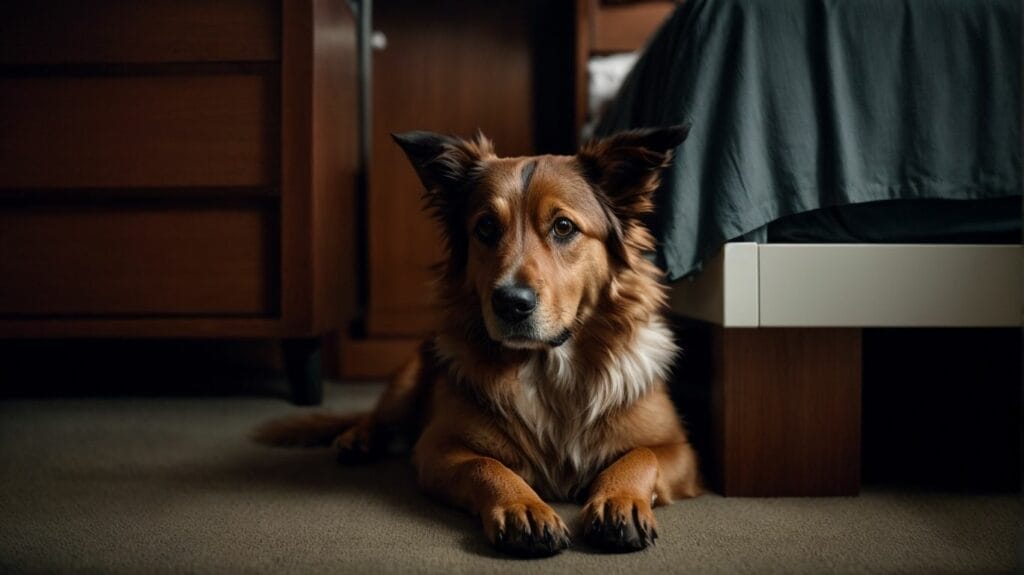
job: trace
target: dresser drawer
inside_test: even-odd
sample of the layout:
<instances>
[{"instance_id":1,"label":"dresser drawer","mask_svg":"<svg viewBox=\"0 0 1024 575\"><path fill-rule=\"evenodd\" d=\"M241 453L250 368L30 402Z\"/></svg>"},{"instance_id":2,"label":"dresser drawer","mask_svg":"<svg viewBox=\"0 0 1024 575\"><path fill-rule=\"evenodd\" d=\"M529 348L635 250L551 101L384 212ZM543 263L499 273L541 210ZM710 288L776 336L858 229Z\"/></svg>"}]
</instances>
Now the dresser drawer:
<instances>
[{"instance_id":1,"label":"dresser drawer","mask_svg":"<svg viewBox=\"0 0 1024 575\"><path fill-rule=\"evenodd\" d=\"M110 207L41 206L27 207L0 206L0 317L177 316L181 315L266 316L276 312L277 222L275 211L260 201L236 201L220 206L162 206L158 204Z\"/></svg>"},{"instance_id":2,"label":"dresser drawer","mask_svg":"<svg viewBox=\"0 0 1024 575\"><path fill-rule=\"evenodd\" d=\"M280 1L256 0L4 0L0 5L0 65L103 63L245 61L276 60L280 58Z\"/></svg>"},{"instance_id":3,"label":"dresser drawer","mask_svg":"<svg viewBox=\"0 0 1024 575\"><path fill-rule=\"evenodd\" d=\"M73 188L221 186L272 186L278 184L279 90L269 74L223 75L116 77L62 77L0 78L0 188L68 187Z\"/></svg>"}]
</instances>

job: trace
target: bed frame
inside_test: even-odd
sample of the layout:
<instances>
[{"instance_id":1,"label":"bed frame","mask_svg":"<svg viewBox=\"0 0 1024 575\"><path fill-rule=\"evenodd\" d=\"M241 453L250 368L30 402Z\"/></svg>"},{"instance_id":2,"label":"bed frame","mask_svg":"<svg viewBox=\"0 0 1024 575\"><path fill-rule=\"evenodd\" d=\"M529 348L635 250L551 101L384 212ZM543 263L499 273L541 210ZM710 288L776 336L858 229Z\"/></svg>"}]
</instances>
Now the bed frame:
<instances>
[{"instance_id":1,"label":"bed frame","mask_svg":"<svg viewBox=\"0 0 1024 575\"><path fill-rule=\"evenodd\" d=\"M1024 302L1024 247L1017 245L762 244L728 242L695 278L673 284L670 303L675 314L712 324L711 404L713 469L708 471L723 494L748 496L853 495L860 489L861 327L1020 327Z\"/></svg>"}]
</instances>

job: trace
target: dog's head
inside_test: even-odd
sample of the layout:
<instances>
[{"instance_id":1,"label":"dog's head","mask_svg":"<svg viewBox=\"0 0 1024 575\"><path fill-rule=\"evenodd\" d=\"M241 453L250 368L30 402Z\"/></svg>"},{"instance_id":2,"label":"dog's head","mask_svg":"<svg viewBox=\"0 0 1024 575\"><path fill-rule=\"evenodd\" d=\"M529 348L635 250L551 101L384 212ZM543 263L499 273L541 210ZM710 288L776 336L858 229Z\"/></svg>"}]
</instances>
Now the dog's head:
<instances>
[{"instance_id":1,"label":"dog's head","mask_svg":"<svg viewBox=\"0 0 1024 575\"><path fill-rule=\"evenodd\" d=\"M602 297L615 290L616 273L647 265L642 254L654 246L640 219L652 209L651 197L658 185L660 171L669 164L673 150L687 137L687 125L668 128L631 131L587 144L574 156L497 158L489 141L481 134L470 140L423 132L412 132L393 136L409 157L426 190L426 206L442 225L449 257L443 266L442 280L450 298L474 301L489 338L508 348L542 349L561 345L594 314Z\"/></svg>"}]
</instances>

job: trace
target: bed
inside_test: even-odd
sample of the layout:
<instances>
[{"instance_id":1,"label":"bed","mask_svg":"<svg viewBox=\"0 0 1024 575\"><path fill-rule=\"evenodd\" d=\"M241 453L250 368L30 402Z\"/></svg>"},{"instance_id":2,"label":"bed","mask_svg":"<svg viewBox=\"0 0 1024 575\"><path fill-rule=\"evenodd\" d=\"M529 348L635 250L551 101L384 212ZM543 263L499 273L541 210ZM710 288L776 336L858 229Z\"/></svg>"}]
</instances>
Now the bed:
<instances>
[{"instance_id":1,"label":"bed","mask_svg":"<svg viewBox=\"0 0 1024 575\"><path fill-rule=\"evenodd\" d=\"M690 122L693 127L665 178L651 223L660 242L656 257L672 282L672 311L713 326L713 433L717 484L726 495L816 495L856 493L859 489L861 327L1005 327L1021 325L1022 297L1020 114L1020 6L1016 1L738 0L692 0L676 8L655 33L596 124L596 136L630 128Z\"/></svg>"}]
</instances>

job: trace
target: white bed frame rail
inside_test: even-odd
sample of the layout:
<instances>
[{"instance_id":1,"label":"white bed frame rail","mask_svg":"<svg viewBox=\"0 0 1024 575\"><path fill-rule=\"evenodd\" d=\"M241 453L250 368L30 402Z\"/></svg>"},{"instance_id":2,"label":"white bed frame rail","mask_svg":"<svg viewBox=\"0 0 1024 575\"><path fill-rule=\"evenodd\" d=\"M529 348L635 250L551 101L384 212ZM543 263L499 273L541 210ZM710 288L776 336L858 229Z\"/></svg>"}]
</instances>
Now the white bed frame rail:
<instances>
[{"instance_id":1,"label":"white bed frame rail","mask_svg":"<svg viewBox=\"0 0 1024 575\"><path fill-rule=\"evenodd\" d=\"M671 303L674 313L726 327L1001 327L1021 325L1024 314L1024 248L1019 245L812 244L762 244L739 242L726 244L698 276L673 284Z\"/></svg>"}]
</instances>

